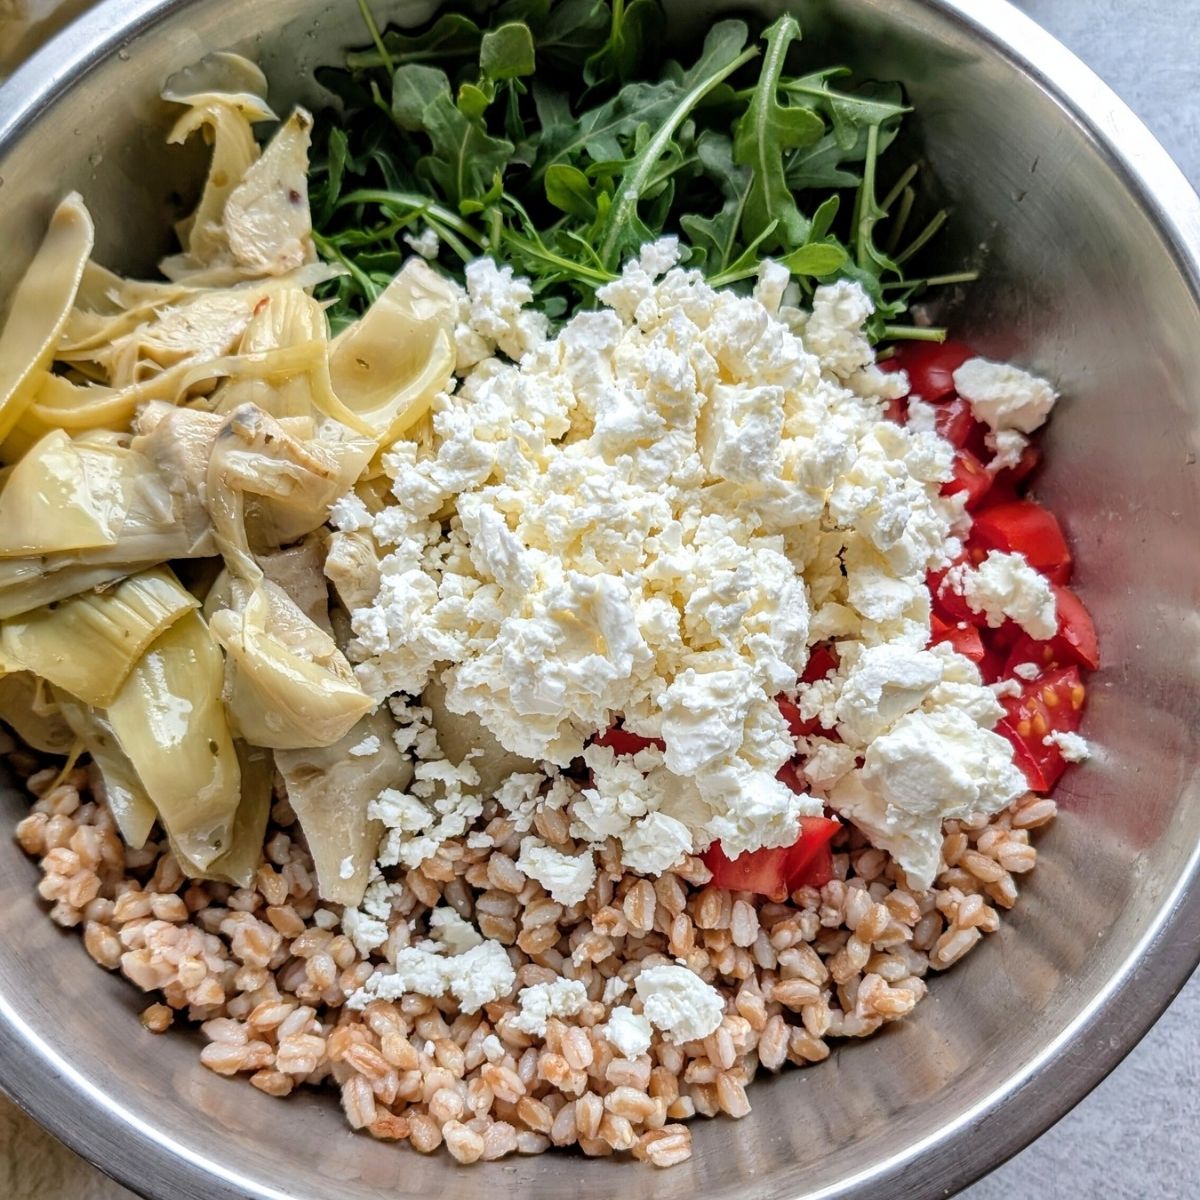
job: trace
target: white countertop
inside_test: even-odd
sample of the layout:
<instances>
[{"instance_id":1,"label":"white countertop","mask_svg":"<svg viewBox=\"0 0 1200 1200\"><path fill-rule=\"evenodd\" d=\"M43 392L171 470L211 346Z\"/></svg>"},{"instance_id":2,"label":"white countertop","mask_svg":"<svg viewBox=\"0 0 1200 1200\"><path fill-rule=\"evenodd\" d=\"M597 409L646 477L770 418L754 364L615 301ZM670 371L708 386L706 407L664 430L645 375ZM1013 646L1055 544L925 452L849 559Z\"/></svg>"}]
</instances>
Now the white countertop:
<instances>
[{"instance_id":1,"label":"white countertop","mask_svg":"<svg viewBox=\"0 0 1200 1200\"><path fill-rule=\"evenodd\" d=\"M1197 975L1131 1056L1086 1100L1024 1152L962 1194L963 1200L1120 1200L1191 1200L1200 1194L1200 1156L1195 1149L1200 1120L1200 982ZM1124 0L1019 0L1020 5L1097 70L1149 125L1195 183L1200 181L1200 63L1196 0L1149 0L1141 7ZM132 1194L102 1177L0 1098L0 1200L133 1200Z\"/></svg>"}]
</instances>

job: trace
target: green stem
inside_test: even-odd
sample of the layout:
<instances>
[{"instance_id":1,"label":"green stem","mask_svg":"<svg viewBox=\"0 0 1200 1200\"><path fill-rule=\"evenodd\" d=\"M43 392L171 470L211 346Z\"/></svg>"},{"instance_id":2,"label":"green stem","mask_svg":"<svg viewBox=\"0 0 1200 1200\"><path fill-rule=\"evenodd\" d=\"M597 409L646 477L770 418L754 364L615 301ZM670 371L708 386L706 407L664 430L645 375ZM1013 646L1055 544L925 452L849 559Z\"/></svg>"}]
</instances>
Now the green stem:
<instances>
[{"instance_id":1,"label":"green stem","mask_svg":"<svg viewBox=\"0 0 1200 1200\"><path fill-rule=\"evenodd\" d=\"M312 235L315 246L324 257L336 261L344 268L360 287L369 304L377 298L382 290L356 264L327 239L314 231Z\"/></svg>"},{"instance_id":2,"label":"green stem","mask_svg":"<svg viewBox=\"0 0 1200 1200\"><path fill-rule=\"evenodd\" d=\"M857 265L865 270L870 268L871 258L870 253L872 232L879 215L875 195L876 161L878 153L879 125L871 125L869 129L862 181L856 198L855 217L855 253Z\"/></svg>"},{"instance_id":3,"label":"green stem","mask_svg":"<svg viewBox=\"0 0 1200 1200\"><path fill-rule=\"evenodd\" d=\"M948 210L943 209L937 213L925 228L904 251L896 256L895 261L898 266L904 263L915 255L940 229L945 223L949 215Z\"/></svg>"},{"instance_id":4,"label":"green stem","mask_svg":"<svg viewBox=\"0 0 1200 1200\"><path fill-rule=\"evenodd\" d=\"M933 287L972 283L978 280L980 276L979 271L965 271L927 277L923 279L887 281L881 285L884 290L900 288Z\"/></svg>"},{"instance_id":5,"label":"green stem","mask_svg":"<svg viewBox=\"0 0 1200 1200\"><path fill-rule=\"evenodd\" d=\"M948 331L943 327L924 327L900 325L884 325L883 335L884 339L901 339L915 341L944 342Z\"/></svg>"},{"instance_id":6,"label":"green stem","mask_svg":"<svg viewBox=\"0 0 1200 1200\"><path fill-rule=\"evenodd\" d=\"M394 74L395 68L394 61L386 47L376 22L366 0L358 0L358 7L382 61L390 74Z\"/></svg>"},{"instance_id":7,"label":"green stem","mask_svg":"<svg viewBox=\"0 0 1200 1200\"><path fill-rule=\"evenodd\" d=\"M339 197L336 208L357 204L376 204L386 208L402 207L429 214L445 225L456 230L459 234L482 247L485 239L480 233L453 211L431 201L428 197L413 193L395 192L382 189L359 189Z\"/></svg>"},{"instance_id":8,"label":"green stem","mask_svg":"<svg viewBox=\"0 0 1200 1200\"><path fill-rule=\"evenodd\" d=\"M910 218L915 203L916 193L911 187L906 187L902 194L899 208L894 218L889 219L889 233L885 248L885 252L889 255L894 254Z\"/></svg>"},{"instance_id":9,"label":"green stem","mask_svg":"<svg viewBox=\"0 0 1200 1200\"><path fill-rule=\"evenodd\" d=\"M506 241L517 247L524 254L564 271L573 276L601 286L612 281L617 277L610 272L591 268L556 254L545 247L512 231L507 231L504 236Z\"/></svg>"},{"instance_id":10,"label":"green stem","mask_svg":"<svg viewBox=\"0 0 1200 1200\"><path fill-rule=\"evenodd\" d=\"M890 212L892 205L914 178L919 170L918 165L913 163L902 174L882 202L881 207L885 212Z\"/></svg>"},{"instance_id":11,"label":"green stem","mask_svg":"<svg viewBox=\"0 0 1200 1200\"><path fill-rule=\"evenodd\" d=\"M609 212L605 225L605 231L598 248L599 258L606 263L612 263L625 225L634 215L647 181L678 128L701 99L742 66L758 55L757 48L750 47L737 56L732 62L684 94L639 156L640 161L633 172L619 181L619 195Z\"/></svg>"}]
</instances>

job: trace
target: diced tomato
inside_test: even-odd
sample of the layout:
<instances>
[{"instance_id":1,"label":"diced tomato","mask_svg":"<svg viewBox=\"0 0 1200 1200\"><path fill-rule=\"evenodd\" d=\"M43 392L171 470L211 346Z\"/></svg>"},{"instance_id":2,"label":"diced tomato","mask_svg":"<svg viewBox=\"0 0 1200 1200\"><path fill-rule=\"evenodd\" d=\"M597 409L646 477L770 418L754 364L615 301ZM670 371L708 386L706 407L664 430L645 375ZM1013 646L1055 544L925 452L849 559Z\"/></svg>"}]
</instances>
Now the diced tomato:
<instances>
[{"instance_id":1,"label":"diced tomato","mask_svg":"<svg viewBox=\"0 0 1200 1200\"><path fill-rule=\"evenodd\" d=\"M1060 525L1052 513L1039 504L1029 500L1016 500L983 508L975 514L967 549L969 558L974 562L981 562L991 550L1020 553L1037 569L1041 571L1054 583L1065 584L1070 579L1072 558Z\"/></svg>"},{"instance_id":2,"label":"diced tomato","mask_svg":"<svg viewBox=\"0 0 1200 1200\"><path fill-rule=\"evenodd\" d=\"M948 623L935 614L931 616L931 645L943 642L949 643L954 650L976 663L980 663L984 659L985 649L979 628L973 625L965 625L960 622Z\"/></svg>"},{"instance_id":3,"label":"diced tomato","mask_svg":"<svg viewBox=\"0 0 1200 1200\"><path fill-rule=\"evenodd\" d=\"M968 403L959 397L954 397L935 408L934 419L936 432L957 448L969 450L981 460L986 454L986 426L976 420Z\"/></svg>"},{"instance_id":4,"label":"diced tomato","mask_svg":"<svg viewBox=\"0 0 1200 1200\"><path fill-rule=\"evenodd\" d=\"M839 660L837 655L829 644L823 642L815 645L811 648L810 655L800 679L801 683L812 683L825 678L838 666Z\"/></svg>"},{"instance_id":5,"label":"diced tomato","mask_svg":"<svg viewBox=\"0 0 1200 1200\"><path fill-rule=\"evenodd\" d=\"M801 886L821 886L832 878L832 853L828 844L841 827L839 822L821 817L801 817L797 841L790 847L767 848L744 853L731 860L725 854L719 843L713 843L701 856L713 874L712 882L717 886L737 891L751 891L780 901Z\"/></svg>"},{"instance_id":6,"label":"diced tomato","mask_svg":"<svg viewBox=\"0 0 1200 1200\"><path fill-rule=\"evenodd\" d=\"M1041 452L1035 444L1030 443L1023 450L1016 465L997 472L994 478L994 488L1016 492L1020 485L1024 483L1039 465L1041 458Z\"/></svg>"},{"instance_id":7,"label":"diced tomato","mask_svg":"<svg viewBox=\"0 0 1200 1200\"><path fill-rule=\"evenodd\" d=\"M977 665L983 682L987 684L994 683L1002 678L1006 660L1003 652L985 643L984 653Z\"/></svg>"},{"instance_id":8,"label":"diced tomato","mask_svg":"<svg viewBox=\"0 0 1200 1200\"><path fill-rule=\"evenodd\" d=\"M662 739L641 737L619 725L614 725L594 739L594 744L609 747L616 755L634 755L651 746L655 746L661 750L665 750L665 744Z\"/></svg>"},{"instance_id":9,"label":"diced tomato","mask_svg":"<svg viewBox=\"0 0 1200 1200\"><path fill-rule=\"evenodd\" d=\"M793 737L805 737L821 734L825 736L835 736L823 727L817 719L807 719L803 717L798 706L784 695L776 697L777 703ZM831 646L821 642L811 649L809 659L799 681L803 683L813 683L828 676L838 666L838 659Z\"/></svg>"},{"instance_id":10,"label":"diced tomato","mask_svg":"<svg viewBox=\"0 0 1200 1200\"><path fill-rule=\"evenodd\" d=\"M931 594L932 613L937 616L947 625L954 625L963 622L976 625L985 625L985 615L971 610L962 594L949 587L943 587L947 570L927 573L927 585ZM958 565L961 560L952 565Z\"/></svg>"},{"instance_id":11,"label":"diced tomato","mask_svg":"<svg viewBox=\"0 0 1200 1200\"><path fill-rule=\"evenodd\" d=\"M976 509L989 491L993 482L992 477L978 457L969 450L961 449L956 452L954 463L954 477L942 485L941 490L942 495L966 493L965 508L969 511Z\"/></svg>"},{"instance_id":12,"label":"diced tomato","mask_svg":"<svg viewBox=\"0 0 1200 1200\"><path fill-rule=\"evenodd\" d=\"M1063 586L1055 585L1053 589L1056 600L1058 629L1054 637L1046 641L1038 641L1026 634L1017 639L1010 650L1005 669L1005 675L1011 675L1015 665L1032 661L1043 671L1051 667L1076 664L1086 669L1096 669L1099 665L1099 651L1097 635L1089 612L1075 593Z\"/></svg>"},{"instance_id":13,"label":"diced tomato","mask_svg":"<svg viewBox=\"0 0 1200 1200\"><path fill-rule=\"evenodd\" d=\"M1006 698L1002 702L1007 714L996 726L996 732L1006 737L1014 747L1014 757L1025 775L1032 790L1042 792L1050 791L1067 766L1058 745L1044 741L1053 732L1074 732L1080 725L1086 693L1076 666L1070 666L1048 672L1031 681L1023 682L1021 696Z\"/></svg>"},{"instance_id":14,"label":"diced tomato","mask_svg":"<svg viewBox=\"0 0 1200 1200\"><path fill-rule=\"evenodd\" d=\"M948 340L941 343L914 341L902 342L895 347L894 367L905 370L909 378L910 392L929 402L937 402L954 392L953 372L975 353L961 342Z\"/></svg>"}]
</instances>

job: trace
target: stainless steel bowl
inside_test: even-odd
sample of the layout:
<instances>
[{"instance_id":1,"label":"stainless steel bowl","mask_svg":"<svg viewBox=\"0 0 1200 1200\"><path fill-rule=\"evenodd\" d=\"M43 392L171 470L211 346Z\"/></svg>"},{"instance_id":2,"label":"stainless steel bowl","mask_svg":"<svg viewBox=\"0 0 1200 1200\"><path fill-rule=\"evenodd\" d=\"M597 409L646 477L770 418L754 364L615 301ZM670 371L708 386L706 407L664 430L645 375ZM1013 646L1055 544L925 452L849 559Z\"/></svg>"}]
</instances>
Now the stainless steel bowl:
<instances>
[{"instance_id":1,"label":"stainless steel bowl","mask_svg":"<svg viewBox=\"0 0 1200 1200\"><path fill-rule=\"evenodd\" d=\"M914 1018L861 1045L847 1045L821 1066L756 1085L749 1119L697 1124L695 1159L664 1175L630 1164L557 1156L463 1169L351 1134L326 1095L279 1102L201 1069L190 1036L149 1037L134 1019L142 999L127 984L94 968L74 936L59 933L38 910L34 868L6 837L0 845L0 1081L22 1106L72 1147L127 1185L157 1200L393 1196L650 1197L942 1197L978 1177L1047 1128L1119 1062L1169 1002L1200 957L1200 702L1200 551L1195 524L1200 505L1200 202L1159 146L1114 95L1055 41L1001 0L825 0L800 6L821 62L840 59L909 85L927 158L956 207L948 263L979 251L986 277L959 302L953 320L986 350L1025 361L1059 381L1066 398L1052 426L1043 495L1065 516L1078 554L1080 587L1097 616L1108 666L1097 678L1086 730L1099 754L1060 787L1061 818L1039 843L1045 854L1000 934L934 985ZM283 104L308 90L308 69L364 37L353 0L109 0L40 53L0 93L0 296L6 293L39 237L53 200L70 187L82 189L98 219L101 259L124 268L147 268L165 242L167 197L195 180L196 163L160 144L167 116L155 95L166 74L215 47L242 47L261 58ZM672 3L679 25L703 25L721 5ZM381 16L422 19L431 4L374 0ZM15 821L24 802L8 791L2 816Z\"/></svg>"}]
</instances>

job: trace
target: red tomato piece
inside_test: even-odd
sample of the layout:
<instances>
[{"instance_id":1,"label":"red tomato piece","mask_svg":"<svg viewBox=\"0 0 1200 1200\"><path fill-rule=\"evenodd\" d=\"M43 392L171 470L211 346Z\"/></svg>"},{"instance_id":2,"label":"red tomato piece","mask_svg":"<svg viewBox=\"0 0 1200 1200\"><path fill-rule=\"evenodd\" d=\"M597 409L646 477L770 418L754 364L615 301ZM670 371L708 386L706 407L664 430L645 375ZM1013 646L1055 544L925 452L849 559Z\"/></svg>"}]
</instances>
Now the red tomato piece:
<instances>
[{"instance_id":1,"label":"red tomato piece","mask_svg":"<svg viewBox=\"0 0 1200 1200\"><path fill-rule=\"evenodd\" d=\"M609 747L616 755L633 755L651 746L655 746L665 751L665 744L662 739L643 737L627 730L622 725L614 725L594 739L594 744Z\"/></svg>"},{"instance_id":2,"label":"red tomato piece","mask_svg":"<svg viewBox=\"0 0 1200 1200\"><path fill-rule=\"evenodd\" d=\"M1031 442L1023 450L1016 465L997 472L994 478L994 487L1015 492L1036 469L1041 459L1040 449Z\"/></svg>"},{"instance_id":3,"label":"red tomato piece","mask_svg":"<svg viewBox=\"0 0 1200 1200\"><path fill-rule=\"evenodd\" d=\"M803 717L798 706L784 695L776 697L777 703L793 737L805 737L821 734L825 736L836 736L824 728L817 719L807 719ZM806 667L800 678L799 683L813 683L828 676L838 665L837 655L827 643L821 643L812 647Z\"/></svg>"},{"instance_id":4,"label":"red tomato piece","mask_svg":"<svg viewBox=\"0 0 1200 1200\"><path fill-rule=\"evenodd\" d=\"M963 622L982 626L986 619L984 614L976 612L969 607L964 597L958 592L943 584L947 570L927 573L927 585L931 594L932 613L948 625L953 625Z\"/></svg>"},{"instance_id":5,"label":"red tomato piece","mask_svg":"<svg viewBox=\"0 0 1200 1200\"><path fill-rule=\"evenodd\" d=\"M978 627L961 623L948 623L933 613L931 617L931 630L930 645L945 642L949 643L954 650L976 663L982 662L985 654L985 647Z\"/></svg>"},{"instance_id":6,"label":"red tomato piece","mask_svg":"<svg viewBox=\"0 0 1200 1200\"><path fill-rule=\"evenodd\" d=\"M1007 714L995 727L996 731L1007 738L1014 747L1014 758L1026 777L1032 791L1050 792L1067 765L1058 746L1052 742L1048 746L1044 739L1053 732L1075 732L1080 725L1086 693L1076 666L1055 669L1023 684L1021 696L1005 698L1002 702Z\"/></svg>"},{"instance_id":7,"label":"red tomato piece","mask_svg":"<svg viewBox=\"0 0 1200 1200\"><path fill-rule=\"evenodd\" d=\"M941 486L941 494L946 495L966 493L965 507L969 512L977 508L989 491L993 482L992 477L978 457L969 450L961 449L956 452L954 463L954 477Z\"/></svg>"},{"instance_id":8,"label":"red tomato piece","mask_svg":"<svg viewBox=\"0 0 1200 1200\"><path fill-rule=\"evenodd\" d=\"M1078 665L1092 671L1099 666L1099 645L1092 618L1083 603L1074 592L1063 586L1055 585L1053 590L1056 598L1058 628L1054 637L1046 641L1038 641L1024 633L1014 643L1009 653L1004 673L1010 676L1016 664L1034 662L1042 671L1054 666Z\"/></svg>"},{"instance_id":9,"label":"red tomato piece","mask_svg":"<svg viewBox=\"0 0 1200 1200\"><path fill-rule=\"evenodd\" d=\"M986 507L975 514L967 549L969 558L976 563L981 562L991 550L1020 553L1037 569L1041 571L1054 583L1065 584L1070 579L1072 557L1059 523L1052 513L1039 504L1029 500L1017 500Z\"/></svg>"},{"instance_id":10,"label":"red tomato piece","mask_svg":"<svg viewBox=\"0 0 1200 1200\"><path fill-rule=\"evenodd\" d=\"M986 454L986 426L976 420L968 403L959 397L955 397L935 408L935 431L958 449L968 449L980 459Z\"/></svg>"},{"instance_id":11,"label":"red tomato piece","mask_svg":"<svg viewBox=\"0 0 1200 1200\"><path fill-rule=\"evenodd\" d=\"M908 410L907 397L903 397L896 399L889 400L885 403L883 414L886 420L899 425L903 425L907 422Z\"/></svg>"},{"instance_id":12,"label":"red tomato piece","mask_svg":"<svg viewBox=\"0 0 1200 1200\"><path fill-rule=\"evenodd\" d=\"M801 817L797 841L790 847L766 848L744 853L731 860L725 854L719 843L713 843L701 857L713 874L712 882L717 886L737 891L752 891L780 902L801 886L821 886L832 877L832 853L828 845L841 826L838 821L820 817Z\"/></svg>"},{"instance_id":13,"label":"red tomato piece","mask_svg":"<svg viewBox=\"0 0 1200 1200\"><path fill-rule=\"evenodd\" d=\"M809 658L805 668L800 677L800 683L812 683L825 678L838 666L839 659L836 653L830 645L822 642L815 645L811 648Z\"/></svg>"},{"instance_id":14,"label":"red tomato piece","mask_svg":"<svg viewBox=\"0 0 1200 1200\"><path fill-rule=\"evenodd\" d=\"M948 396L954 391L953 372L975 353L962 342L948 340L941 343L917 341L907 341L897 345L893 362L907 373L910 385L910 392L929 402L936 402Z\"/></svg>"},{"instance_id":15,"label":"red tomato piece","mask_svg":"<svg viewBox=\"0 0 1200 1200\"><path fill-rule=\"evenodd\" d=\"M994 683L1003 677L1003 672L1006 660L1003 652L991 646L985 644L984 653L977 665L983 682L987 684Z\"/></svg>"}]
</instances>

